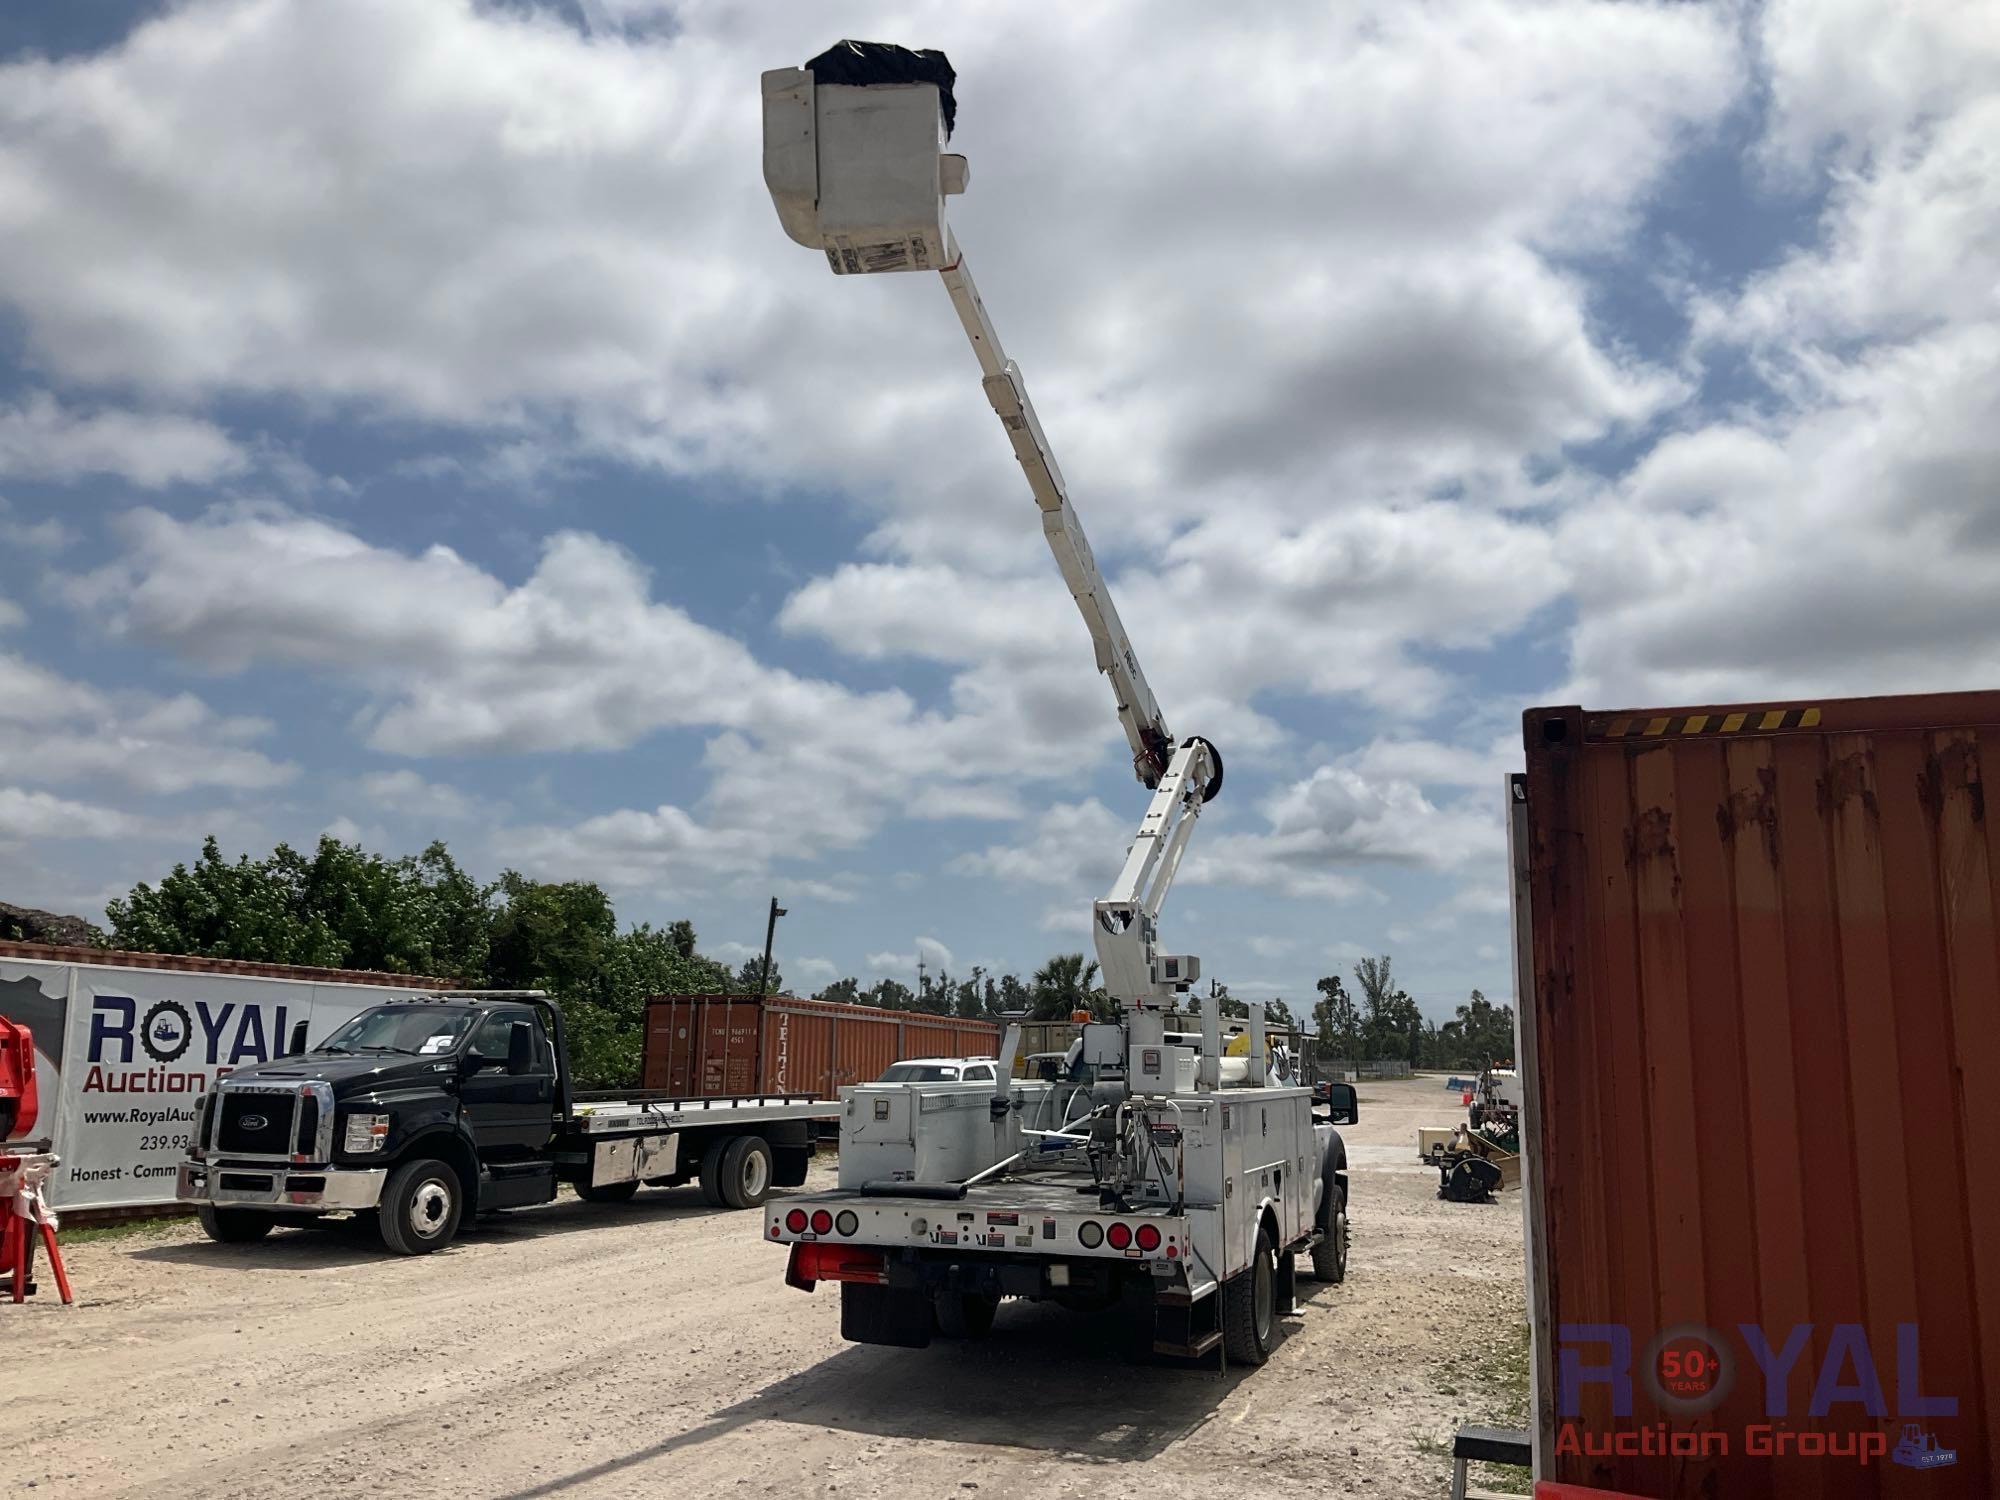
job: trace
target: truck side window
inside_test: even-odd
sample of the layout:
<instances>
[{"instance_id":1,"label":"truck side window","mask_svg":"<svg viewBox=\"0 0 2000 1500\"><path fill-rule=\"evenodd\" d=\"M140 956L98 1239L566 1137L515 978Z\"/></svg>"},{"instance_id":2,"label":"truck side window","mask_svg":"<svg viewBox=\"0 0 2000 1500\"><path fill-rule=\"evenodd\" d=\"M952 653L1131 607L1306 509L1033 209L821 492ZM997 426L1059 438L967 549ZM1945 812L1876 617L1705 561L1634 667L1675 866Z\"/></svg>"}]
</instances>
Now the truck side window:
<instances>
[{"instance_id":1,"label":"truck side window","mask_svg":"<svg viewBox=\"0 0 2000 1500\"><path fill-rule=\"evenodd\" d=\"M467 1048L468 1053L475 1057L504 1065L508 1057L512 1025L517 1022L533 1023L533 1016L525 1010L498 1010L487 1015L479 1024ZM541 1064L543 1051L538 1034L536 1052L537 1065Z\"/></svg>"}]
</instances>

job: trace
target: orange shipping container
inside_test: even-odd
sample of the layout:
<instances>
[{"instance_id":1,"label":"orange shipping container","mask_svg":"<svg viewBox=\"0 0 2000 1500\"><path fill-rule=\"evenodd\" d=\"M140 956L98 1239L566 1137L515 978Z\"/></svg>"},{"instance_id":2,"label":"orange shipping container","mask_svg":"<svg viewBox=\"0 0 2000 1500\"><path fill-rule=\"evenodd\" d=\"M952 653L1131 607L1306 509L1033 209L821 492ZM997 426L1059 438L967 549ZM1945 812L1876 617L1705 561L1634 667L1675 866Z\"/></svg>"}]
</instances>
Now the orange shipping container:
<instances>
[{"instance_id":1,"label":"orange shipping container","mask_svg":"<svg viewBox=\"0 0 2000 1500\"><path fill-rule=\"evenodd\" d=\"M2000 831L1984 804L1983 758L2000 753L2000 693L1602 713L1551 707L1524 716L1528 772L1512 780L1512 837L1527 1169L1538 1476L1646 1496L1990 1496L2000 1492L2000 1206L1974 1110L1993 1113L1987 1086L2000 1057Z\"/></svg>"},{"instance_id":2,"label":"orange shipping container","mask_svg":"<svg viewBox=\"0 0 2000 1500\"><path fill-rule=\"evenodd\" d=\"M1001 1030L996 1023L781 996L684 995L651 997L648 1002L642 1066L643 1086L685 1098L782 1093L832 1099L838 1087L873 1080L894 1061L918 1056L991 1056L997 1054Z\"/></svg>"}]
</instances>

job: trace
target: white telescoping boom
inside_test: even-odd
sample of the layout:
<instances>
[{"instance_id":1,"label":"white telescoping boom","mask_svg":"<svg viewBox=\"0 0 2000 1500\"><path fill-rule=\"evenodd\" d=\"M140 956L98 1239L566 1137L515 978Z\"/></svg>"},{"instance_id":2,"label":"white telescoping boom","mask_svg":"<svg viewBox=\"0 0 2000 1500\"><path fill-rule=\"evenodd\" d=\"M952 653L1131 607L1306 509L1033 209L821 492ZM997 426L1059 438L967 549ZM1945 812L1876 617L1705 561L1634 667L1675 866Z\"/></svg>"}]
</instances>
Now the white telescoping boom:
<instances>
[{"instance_id":1,"label":"white telescoping boom","mask_svg":"<svg viewBox=\"0 0 2000 1500\"><path fill-rule=\"evenodd\" d=\"M980 363L986 396L1004 425L1042 515L1043 532L1092 638L1098 669L1110 679L1137 776L1154 794L1115 885L1094 907L1094 939L1106 991L1134 1013L1135 1041L1159 1041L1157 1011L1200 977L1197 958L1157 952L1157 920L1202 804L1218 792L1224 775L1220 755L1208 741L1195 736L1176 746L1111 599L1017 366L1006 355L943 213L945 196L963 192L969 176L965 158L944 152L954 115L953 72L941 53L843 41L802 68L775 69L762 74L765 178L782 223L794 241L823 251L835 274L937 270Z\"/></svg>"}]
</instances>

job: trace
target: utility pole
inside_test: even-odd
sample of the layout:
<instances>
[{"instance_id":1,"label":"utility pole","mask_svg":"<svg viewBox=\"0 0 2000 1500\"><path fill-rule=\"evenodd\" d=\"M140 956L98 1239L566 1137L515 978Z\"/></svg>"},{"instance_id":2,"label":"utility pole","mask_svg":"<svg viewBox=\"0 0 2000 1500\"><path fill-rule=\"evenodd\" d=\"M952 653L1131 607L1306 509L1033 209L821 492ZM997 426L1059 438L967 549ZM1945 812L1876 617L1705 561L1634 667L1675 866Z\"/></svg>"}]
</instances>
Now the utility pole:
<instances>
[{"instance_id":1,"label":"utility pole","mask_svg":"<svg viewBox=\"0 0 2000 1500\"><path fill-rule=\"evenodd\" d=\"M760 976L760 998L768 995L771 970L773 945L776 921L787 914L786 910L778 905L777 899L774 895L770 901L766 940Z\"/></svg>"},{"instance_id":2,"label":"utility pole","mask_svg":"<svg viewBox=\"0 0 2000 1500\"><path fill-rule=\"evenodd\" d=\"M917 965L917 969L919 980L919 997L928 996L927 977L927 963L920 954Z\"/></svg>"}]
</instances>

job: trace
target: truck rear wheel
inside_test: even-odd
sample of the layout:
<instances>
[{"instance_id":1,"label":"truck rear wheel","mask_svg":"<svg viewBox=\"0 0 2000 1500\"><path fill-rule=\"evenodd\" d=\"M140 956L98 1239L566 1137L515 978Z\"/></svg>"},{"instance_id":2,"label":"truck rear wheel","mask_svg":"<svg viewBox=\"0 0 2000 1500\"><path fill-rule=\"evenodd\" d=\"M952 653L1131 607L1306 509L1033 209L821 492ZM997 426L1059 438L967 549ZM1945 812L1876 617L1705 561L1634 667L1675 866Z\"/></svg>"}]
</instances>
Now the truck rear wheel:
<instances>
[{"instance_id":1,"label":"truck rear wheel","mask_svg":"<svg viewBox=\"0 0 2000 1500\"><path fill-rule=\"evenodd\" d=\"M1248 1366L1261 1366L1269 1357L1275 1328L1276 1250L1267 1225L1259 1225L1251 1263L1222 1289L1226 1354L1232 1363Z\"/></svg>"},{"instance_id":2,"label":"truck rear wheel","mask_svg":"<svg viewBox=\"0 0 2000 1500\"><path fill-rule=\"evenodd\" d=\"M276 1224L273 1216L251 1210L220 1208L204 1203L198 1209L198 1219L204 1232L213 1242L229 1244L251 1242L265 1237Z\"/></svg>"},{"instance_id":3,"label":"truck rear wheel","mask_svg":"<svg viewBox=\"0 0 2000 1500\"><path fill-rule=\"evenodd\" d=\"M698 1174L699 1187L704 1201L715 1208L728 1206L722 1188L723 1179L722 1160L724 1152L734 1139L729 1137L718 1137L711 1141L702 1154Z\"/></svg>"},{"instance_id":4,"label":"truck rear wheel","mask_svg":"<svg viewBox=\"0 0 2000 1500\"><path fill-rule=\"evenodd\" d=\"M379 1227L384 1245L396 1255L426 1255L451 1242L459 1226L463 1210L462 1186L456 1173L448 1164L434 1159L417 1158L403 1164L390 1175L380 1204Z\"/></svg>"},{"instance_id":5,"label":"truck rear wheel","mask_svg":"<svg viewBox=\"0 0 2000 1500\"><path fill-rule=\"evenodd\" d=\"M768 1143L760 1136L744 1135L735 1138L728 1143L720 1159L720 1190L727 1206L740 1209L760 1206L769 1195L773 1178L773 1157Z\"/></svg>"}]
</instances>

